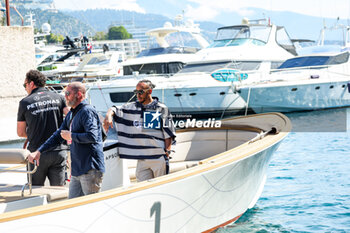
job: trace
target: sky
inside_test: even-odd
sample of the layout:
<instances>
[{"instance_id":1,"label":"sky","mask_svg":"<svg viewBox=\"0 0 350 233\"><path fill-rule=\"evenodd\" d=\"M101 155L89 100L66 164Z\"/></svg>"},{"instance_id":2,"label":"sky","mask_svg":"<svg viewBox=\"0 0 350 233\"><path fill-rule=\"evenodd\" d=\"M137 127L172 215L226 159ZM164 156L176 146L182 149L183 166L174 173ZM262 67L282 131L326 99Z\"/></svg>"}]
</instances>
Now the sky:
<instances>
[{"instance_id":1,"label":"sky","mask_svg":"<svg viewBox=\"0 0 350 233\"><path fill-rule=\"evenodd\" d=\"M238 0L169 0L97 0L54 0L57 9L83 10L87 9L106 8L121 10L135 11L139 13L160 13L158 12L152 12L152 6L147 7L147 10L141 6L148 2L154 5L160 2L168 2L170 5L179 2L184 6L183 9L186 17L198 21L216 21L220 14L234 12L246 17L253 13L248 9L249 7L260 8L269 11L288 11L301 14L325 18L333 18L350 19L350 0ZM177 13L179 12L174 12L173 18ZM172 15L164 15L170 17Z\"/></svg>"}]
</instances>

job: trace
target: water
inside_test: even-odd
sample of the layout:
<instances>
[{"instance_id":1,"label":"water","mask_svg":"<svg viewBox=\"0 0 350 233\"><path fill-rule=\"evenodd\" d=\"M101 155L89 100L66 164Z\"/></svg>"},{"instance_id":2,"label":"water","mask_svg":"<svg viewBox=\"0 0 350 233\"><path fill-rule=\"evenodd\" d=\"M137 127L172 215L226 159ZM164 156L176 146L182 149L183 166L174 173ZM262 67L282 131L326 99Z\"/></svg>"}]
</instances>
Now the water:
<instances>
[{"instance_id":1,"label":"water","mask_svg":"<svg viewBox=\"0 0 350 233\"><path fill-rule=\"evenodd\" d=\"M253 209L246 212L236 223L218 230L217 233L266 232L350 232L350 132L349 127L350 109L337 109L332 110L287 114L292 121L295 132L290 133L273 156L268 172L268 178L262 195Z\"/></svg>"},{"instance_id":2,"label":"water","mask_svg":"<svg viewBox=\"0 0 350 233\"><path fill-rule=\"evenodd\" d=\"M322 111L307 112L287 114L293 123L293 130L282 143L272 158L268 172L268 178L262 195L253 209L247 211L236 223L216 231L220 233L263 232L350 232L350 123L350 108L346 109L337 109ZM23 143L16 143L17 147L21 147ZM14 147L12 144L7 147Z\"/></svg>"}]
</instances>

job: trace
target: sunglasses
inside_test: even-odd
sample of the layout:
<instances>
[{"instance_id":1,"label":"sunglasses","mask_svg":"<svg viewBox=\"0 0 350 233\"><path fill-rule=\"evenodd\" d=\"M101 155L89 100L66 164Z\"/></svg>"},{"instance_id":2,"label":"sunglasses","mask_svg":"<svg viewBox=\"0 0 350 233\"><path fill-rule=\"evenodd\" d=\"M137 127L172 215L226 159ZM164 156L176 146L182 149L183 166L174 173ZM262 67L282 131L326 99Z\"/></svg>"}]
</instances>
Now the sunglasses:
<instances>
[{"instance_id":1,"label":"sunglasses","mask_svg":"<svg viewBox=\"0 0 350 233\"><path fill-rule=\"evenodd\" d=\"M23 86L25 89L28 83L26 81L23 85Z\"/></svg>"},{"instance_id":2,"label":"sunglasses","mask_svg":"<svg viewBox=\"0 0 350 233\"><path fill-rule=\"evenodd\" d=\"M133 92L135 93L133 94L142 95L147 91L148 91L148 89L144 90L136 90L136 88Z\"/></svg>"},{"instance_id":3,"label":"sunglasses","mask_svg":"<svg viewBox=\"0 0 350 233\"><path fill-rule=\"evenodd\" d=\"M64 93L66 94L64 95L68 97L71 93L70 91L65 91Z\"/></svg>"}]
</instances>

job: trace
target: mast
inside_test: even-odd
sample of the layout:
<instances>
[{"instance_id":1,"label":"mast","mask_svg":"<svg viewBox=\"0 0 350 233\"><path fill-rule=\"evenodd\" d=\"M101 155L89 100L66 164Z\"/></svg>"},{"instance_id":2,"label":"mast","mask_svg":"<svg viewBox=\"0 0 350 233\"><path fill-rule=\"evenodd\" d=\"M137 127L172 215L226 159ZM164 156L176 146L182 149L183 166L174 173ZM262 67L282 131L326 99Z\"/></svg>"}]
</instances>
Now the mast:
<instances>
[{"instance_id":1,"label":"mast","mask_svg":"<svg viewBox=\"0 0 350 233\"><path fill-rule=\"evenodd\" d=\"M6 10L6 16L7 26L10 26L10 11L9 0L5 0Z\"/></svg>"}]
</instances>

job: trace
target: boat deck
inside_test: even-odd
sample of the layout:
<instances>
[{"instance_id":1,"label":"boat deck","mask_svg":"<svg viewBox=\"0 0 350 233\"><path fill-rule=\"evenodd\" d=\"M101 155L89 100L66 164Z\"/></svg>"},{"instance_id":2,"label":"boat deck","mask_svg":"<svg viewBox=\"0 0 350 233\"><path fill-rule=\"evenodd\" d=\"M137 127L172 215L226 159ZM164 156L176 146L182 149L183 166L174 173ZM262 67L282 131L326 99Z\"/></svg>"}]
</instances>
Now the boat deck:
<instances>
[{"instance_id":1,"label":"boat deck","mask_svg":"<svg viewBox=\"0 0 350 233\"><path fill-rule=\"evenodd\" d=\"M32 189L32 194L29 194L29 190L26 188L24 192L24 196L22 198L21 194L22 186L18 185L0 184L0 203L7 203L13 201L29 198L39 196L46 195L46 198L48 202L50 202L66 198L68 197L68 188L66 187L54 186L33 186Z\"/></svg>"}]
</instances>

